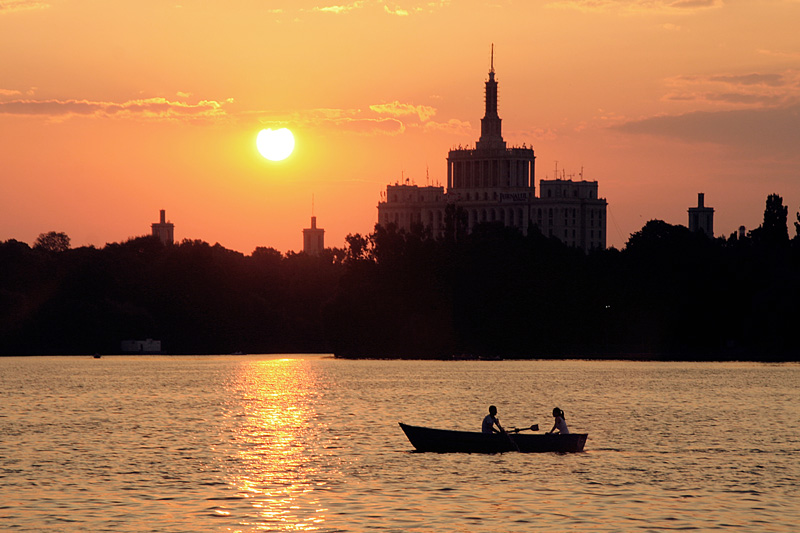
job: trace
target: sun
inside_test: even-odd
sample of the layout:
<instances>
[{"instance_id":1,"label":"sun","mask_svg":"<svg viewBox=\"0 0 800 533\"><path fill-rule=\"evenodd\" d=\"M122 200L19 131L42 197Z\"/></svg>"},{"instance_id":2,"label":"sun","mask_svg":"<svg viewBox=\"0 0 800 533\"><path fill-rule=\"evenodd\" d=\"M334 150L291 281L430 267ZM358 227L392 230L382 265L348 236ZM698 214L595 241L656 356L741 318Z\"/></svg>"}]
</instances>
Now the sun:
<instances>
[{"instance_id":1,"label":"sun","mask_svg":"<svg viewBox=\"0 0 800 533\"><path fill-rule=\"evenodd\" d=\"M272 161L280 161L288 157L293 151L295 144L294 136L290 130L286 128L282 128L277 130L267 129L261 130L257 136L256 143L259 153L265 158Z\"/></svg>"}]
</instances>

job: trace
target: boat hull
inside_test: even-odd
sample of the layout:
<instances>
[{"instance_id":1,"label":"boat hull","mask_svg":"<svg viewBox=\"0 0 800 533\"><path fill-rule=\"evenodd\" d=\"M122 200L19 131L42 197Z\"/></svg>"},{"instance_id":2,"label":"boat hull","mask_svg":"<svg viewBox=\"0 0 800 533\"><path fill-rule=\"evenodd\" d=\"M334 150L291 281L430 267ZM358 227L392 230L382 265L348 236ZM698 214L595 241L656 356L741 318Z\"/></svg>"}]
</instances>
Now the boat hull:
<instances>
[{"instance_id":1,"label":"boat hull","mask_svg":"<svg viewBox=\"0 0 800 533\"><path fill-rule=\"evenodd\" d=\"M513 451L528 453L560 452L565 453L579 452L583 451L588 434L486 434L474 432L436 429L409 425L400 422L400 426L415 449L420 452L455 453L499 453Z\"/></svg>"}]
</instances>

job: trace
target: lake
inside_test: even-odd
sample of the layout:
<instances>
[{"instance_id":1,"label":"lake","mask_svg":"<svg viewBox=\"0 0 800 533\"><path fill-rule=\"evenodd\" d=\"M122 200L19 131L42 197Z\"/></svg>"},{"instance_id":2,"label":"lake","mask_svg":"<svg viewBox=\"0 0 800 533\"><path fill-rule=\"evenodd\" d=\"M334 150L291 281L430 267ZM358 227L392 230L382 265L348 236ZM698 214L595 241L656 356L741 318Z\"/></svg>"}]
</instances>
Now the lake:
<instances>
[{"instance_id":1,"label":"lake","mask_svg":"<svg viewBox=\"0 0 800 533\"><path fill-rule=\"evenodd\" d=\"M591 361L426 361L342 360L312 355L154 357L60 357L0 358L0 529L14 531L88 531L231 532L286 531L352 532L477 531L700 531L795 532L800 520L800 364ZM552 426L552 407L563 408L571 431L589 433L585 452L576 454L416 454L396 423L478 431L489 404L495 404L504 427Z\"/></svg>"}]
</instances>

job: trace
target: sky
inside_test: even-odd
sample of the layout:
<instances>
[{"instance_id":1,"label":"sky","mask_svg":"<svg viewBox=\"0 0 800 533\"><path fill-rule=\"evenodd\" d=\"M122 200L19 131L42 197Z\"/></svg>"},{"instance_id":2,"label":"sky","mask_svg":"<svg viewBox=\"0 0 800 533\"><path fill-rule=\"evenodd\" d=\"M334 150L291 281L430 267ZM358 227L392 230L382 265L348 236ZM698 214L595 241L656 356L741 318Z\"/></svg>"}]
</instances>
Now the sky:
<instances>
[{"instance_id":1,"label":"sky","mask_svg":"<svg viewBox=\"0 0 800 533\"><path fill-rule=\"evenodd\" d=\"M492 43L504 137L509 145L534 146L536 181L560 176L598 181L600 196L608 199L608 245L619 248L650 219L685 225L700 192L715 211L714 234L728 236L742 225L751 230L761 224L767 195L780 193L789 209L790 236L800 201L800 0L361 0L227 1L202 0L0 0L0 241L14 239L32 244L41 232L67 232L74 246L103 245L147 234L163 208L175 228L175 240L198 239L249 254L259 245L298 252L313 212L329 246L343 247L347 233L371 233L377 220L377 205L387 185L407 179L419 185L446 183L446 154L452 147L472 145L478 139ZM254 142L260 129L289 127L297 138L293 155L274 163L260 156Z\"/></svg>"}]
</instances>

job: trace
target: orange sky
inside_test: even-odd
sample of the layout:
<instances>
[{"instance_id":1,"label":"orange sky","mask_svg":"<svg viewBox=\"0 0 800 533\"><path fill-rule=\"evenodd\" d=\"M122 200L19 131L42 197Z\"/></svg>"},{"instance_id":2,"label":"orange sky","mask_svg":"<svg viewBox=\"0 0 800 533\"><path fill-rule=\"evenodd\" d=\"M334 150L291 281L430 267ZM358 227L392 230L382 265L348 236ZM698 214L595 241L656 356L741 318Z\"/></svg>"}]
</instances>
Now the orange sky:
<instances>
[{"instance_id":1,"label":"orange sky","mask_svg":"<svg viewBox=\"0 0 800 533\"><path fill-rule=\"evenodd\" d=\"M326 229L326 246L343 246L345 234L373 230L381 191L404 176L419 184L446 181L446 151L457 145L473 144L479 135L490 46L493 41L504 140L535 147L537 178L552 178L556 160L564 172L599 181L600 194L609 201L608 244L619 247L650 218L684 225L700 191L715 210L715 234L727 235L743 224L750 230L760 224L767 194L780 193L789 209L791 236L800 195L800 0L701 0L381 1L210 1L0 0L0 240L17 239L32 244L40 232L66 231L75 246L116 242L148 233L161 208L175 225L175 239L199 239L250 254L257 245L299 251L314 201L318 225ZM296 152L282 163L267 162L255 149L257 131L275 126L295 131Z\"/></svg>"}]
</instances>

